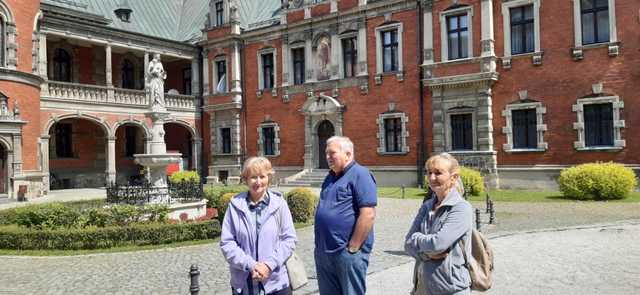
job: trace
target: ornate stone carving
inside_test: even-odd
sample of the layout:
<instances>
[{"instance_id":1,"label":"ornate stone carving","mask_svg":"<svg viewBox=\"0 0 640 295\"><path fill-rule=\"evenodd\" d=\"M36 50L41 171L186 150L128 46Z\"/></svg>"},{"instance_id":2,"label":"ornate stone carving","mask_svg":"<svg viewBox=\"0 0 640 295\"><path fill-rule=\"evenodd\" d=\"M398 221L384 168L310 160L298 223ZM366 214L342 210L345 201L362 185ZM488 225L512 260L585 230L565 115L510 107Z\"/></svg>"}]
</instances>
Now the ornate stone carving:
<instances>
[{"instance_id":1,"label":"ornate stone carving","mask_svg":"<svg viewBox=\"0 0 640 295\"><path fill-rule=\"evenodd\" d=\"M511 58L509 57L506 57L502 58L502 65L504 69L510 69L511 67Z\"/></svg>"},{"instance_id":2,"label":"ornate stone carving","mask_svg":"<svg viewBox=\"0 0 640 295\"><path fill-rule=\"evenodd\" d=\"M608 54L610 57L614 57L619 55L619 45L616 43L612 44L609 44L608 49Z\"/></svg>"},{"instance_id":3,"label":"ornate stone carving","mask_svg":"<svg viewBox=\"0 0 640 295\"><path fill-rule=\"evenodd\" d=\"M533 54L532 59L533 64L537 66L540 65L542 65L542 52L537 52Z\"/></svg>"},{"instance_id":4,"label":"ornate stone carving","mask_svg":"<svg viewBox=\"0 0 640 295\"><path fill-rule=\"evenodd\" d=\"M377 74L374 78L376 86L377 85L381 85L382 83L382 76L378 74L378 76Z\"/></svg>"},{"instance_id":5,"label":"ornate stone carving","mask_svg":"<svg viewBox=\"0 0 640 295\"><path fill-rule=\"evenodd\" d=\"M433 61L434 59L434 57L433 52L434 54L433 48L423 49L423 59L426 61Z\"/></svg>"},{"instance_id":6,"label":"ornate stone carving","mask_svg":"<svg viewBox=\"0 0 640 295\"><path fill-rule=\"evenodd\" d=\"M572 48L572 58L576 61L582 60L584 56L583 57L583 52L582 48Z\"/></svg>"}]
</instances>

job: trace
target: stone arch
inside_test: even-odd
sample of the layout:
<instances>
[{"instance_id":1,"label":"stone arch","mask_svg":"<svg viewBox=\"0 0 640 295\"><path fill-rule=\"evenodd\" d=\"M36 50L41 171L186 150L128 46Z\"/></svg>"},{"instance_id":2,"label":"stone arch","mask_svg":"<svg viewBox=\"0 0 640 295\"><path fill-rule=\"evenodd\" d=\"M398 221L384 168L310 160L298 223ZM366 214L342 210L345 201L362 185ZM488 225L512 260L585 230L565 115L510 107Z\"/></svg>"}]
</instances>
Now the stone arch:
<instances>
[{"instance_id":1,"label":"stone arch","mask_svg":"<svg viewBox=\"0 0 640 295\"><path fill-rule=\"evenodd\" d=\"M14 18L12 13L8 6L4 3L6 2L2 0L0 0L0 15L5 23L12 23L14 22Z\"/></svg>"},{"instance_id":2,"label":"stone arch","mask_svg":"<svg viewBox=\"0 0 640 295\"><path fill-rule=\"evenodd\" d=\"M13 146L11 142L6 138L2 136L0 136L0 146L4 148L6 152L13 152Z\"/></svg>"},{"instance_id":3,"label":"stone arch","mask_svg":"<svg viewBox=\"0 0 640 295\"><path fill-rule=\"evenodd\" d=\"M146 140L150 140L152 136L151 131L147 125L142 121L137 119L133 119L129 118L129 119L120 120L114 123L110 130L112 130L114 135L119 127L120 127L127 124L135 125L143 129L144 135L144 139Z\"/></svg>"},{"instance_id":4,"label":"stone arch","mask_svg":"<svg viewBox=\"0 0 640 295\"><path fill-rule=\"evenodd\" d=\"M199 137L195 128L188 122L183 120L172 118L165 122L168 123L173 123L181 126L187 129L191 135L194 139Z\"/></svg>"},{"instance_id":5,"label":"stone arch","mask_svg":"<svg viewBox=\"0 0 640 295\"><path fill-rule=\"evenodd\" d=\"M107 122L102 118L95 116L87 114L79 113L70 113L72 114L56 115L51 116L45 125L42 135L44 136L48 136L50 131L51 127L61 120L70 119L83 119L88 120L98 125L103 131L106 137L113 137L115 133L113 131L109 126Z\"/></svg>"},{"instance_id":6,"label":"stone arch","mask_svg":"<svg viewBox=\"0 0 640 295\"><path fill-rule=\"evenodd\" d=\"M320 155L317 130L320 123L326 120L332 124L334 128L334 135L342 135L344 106L339 101L332 97L322 94L318 95L307 100L300 111L305 115L305 142L312 144L305 146L305 169L311 169L318 168L320 163Z\"/></svg>"}]
</instances>

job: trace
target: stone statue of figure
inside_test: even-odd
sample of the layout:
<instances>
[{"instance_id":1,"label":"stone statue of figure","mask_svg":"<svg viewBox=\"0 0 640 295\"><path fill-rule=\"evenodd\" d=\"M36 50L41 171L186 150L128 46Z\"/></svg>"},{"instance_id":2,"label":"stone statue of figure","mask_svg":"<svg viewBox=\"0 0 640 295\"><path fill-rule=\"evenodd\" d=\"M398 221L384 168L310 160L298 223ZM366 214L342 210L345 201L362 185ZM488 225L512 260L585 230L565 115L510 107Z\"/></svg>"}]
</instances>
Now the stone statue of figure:
<instances>
[{"instance_id":1,"label":"stone statue of figure","mask_svg":"<svg viewBox=\"0 0 640 295\"><path fill-rule=\"evenodd\" d=\"M162 64L160 60L160 54L154 54L153 60L149 62L148 71L149 82L150 98L152 108L156 108L165 109L164 86L164 81L167 76Z\"/></svg>"}]
</instances>

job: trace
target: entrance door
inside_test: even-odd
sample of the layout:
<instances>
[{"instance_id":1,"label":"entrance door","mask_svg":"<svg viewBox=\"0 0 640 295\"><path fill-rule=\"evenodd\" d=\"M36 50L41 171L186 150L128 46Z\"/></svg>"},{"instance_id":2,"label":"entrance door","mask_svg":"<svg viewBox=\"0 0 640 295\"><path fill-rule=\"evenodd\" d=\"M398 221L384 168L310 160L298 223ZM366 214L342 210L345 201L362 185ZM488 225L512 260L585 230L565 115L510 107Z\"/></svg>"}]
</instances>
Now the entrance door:
<instances>
[{"instance_id":1,"label":"entrance door","mask_svg":"<svg viewBox=\"0 0 640 295\"><path fill-rule=\"evenodd\" d=\"M318 136L319 166L320 169L328 169L329 167L326 159L326 155L325 151L326 147L326 142L330 137L334 135L334 128L331 122L327 120L323 120L318 126L318 130L317 132Z\"/></svg>"},{"instance_id":2,"label":"entrance door","mask_svg":"<svg viewBox=\"0 0 640 295\"><path fill-rule=\"evenodd\" d=\"M7 193L8 174L7 171L7 154L5 149L1 144L0 147L0 194L4 194Z\"/></svg>"}]
</instances>

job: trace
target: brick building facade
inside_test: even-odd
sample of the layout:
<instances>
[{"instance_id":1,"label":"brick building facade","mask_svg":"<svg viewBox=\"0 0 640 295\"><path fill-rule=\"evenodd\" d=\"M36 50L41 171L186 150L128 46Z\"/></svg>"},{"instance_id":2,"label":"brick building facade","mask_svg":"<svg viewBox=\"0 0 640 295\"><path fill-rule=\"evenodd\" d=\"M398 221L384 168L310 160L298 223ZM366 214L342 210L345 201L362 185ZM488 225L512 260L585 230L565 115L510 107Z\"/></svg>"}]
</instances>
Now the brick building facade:
<instances>
[{"instance_id":1,"label":"brick building facade","mask_svg":"<svg viewBox=\"0 0 640 295\"><path fill-rule=\"evenodd\" d=\"M594 161L617 161L638 169L640 154L631 148L637 139L627 131L638 127L639 121L631 115L638 106L636 79L638 74L638 2L629 0L578 0L556 1L531 0L387 1L344 0L306 1L212 1L210 14L215 16L208 25L202 47L208 58L204 74L212 79L204 90L204 108L209 115L210 150L209 179L213 181L238 174L242 159L248 155L263 154L271 158L281 176L293 179L325 167L322 141L332 134L345 135L354 140L357 161L372 168L381 185L414 184L421 179L422 164L430 153L447 151L459 158L463 164L477 168L487 174L491 187L553 187L558 172L569 165ZM219 61L224 61L228 88L216 89L219 84Z\"/></svg>"},{"instance_id":2,"label":"brick building facade","mask_svg":"<svg viewBox=\"0 0 640 295\"><path fill-rule=\"evenodd\" d=\"M595 161L617 161L639 170L640 153L631 147L639 143L632 130L640 127L640 117L632 115L638 107L640 40L638 33L640 3L633 0L413 0L241 0L159 0L154 2L118 0L93 1L85 0L0 0L1 37L0 50L0 195L15 197L21 186L28 196L38 196L56 188L101 186L110 181L130 181L140 176L140 167L133 162L133 154L146 152L150 141L146 73L149 57L158 52L168 76L164 84L171 121L165 127L168 150L182 152L184 169L198 169L208 182L237 181L243 160L250 155L266 155L275 164L279 181L294 181L326 168L324 141L331 135L347 135L354 141L357 160L372 169L381 185L414 185L421 181L424 160L433 152L449 151L465 164L482 170L493 187L552 187L559 170L570 165Z\"/></svg>"}]
</instances>

